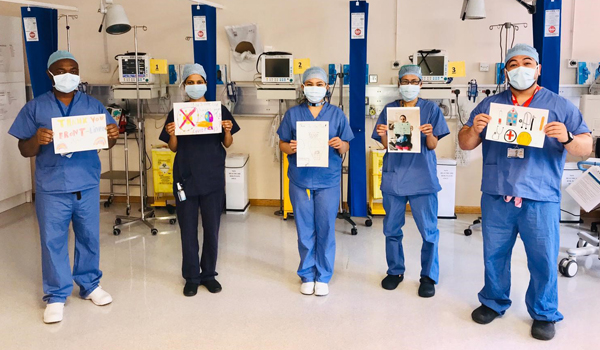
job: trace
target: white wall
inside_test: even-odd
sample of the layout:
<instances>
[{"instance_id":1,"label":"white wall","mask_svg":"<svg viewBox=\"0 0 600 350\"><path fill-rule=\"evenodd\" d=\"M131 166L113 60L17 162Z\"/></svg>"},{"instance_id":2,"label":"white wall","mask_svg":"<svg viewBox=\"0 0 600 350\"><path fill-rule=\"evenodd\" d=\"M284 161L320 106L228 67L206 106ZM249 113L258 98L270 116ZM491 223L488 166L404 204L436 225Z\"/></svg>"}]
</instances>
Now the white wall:
<instances>
[{"instance_id":1,"label":"white wall","mask_svg":"<svg viewBox=\"0 0 600 350\"><path fill-rule=\"evenodd\" d=\"M476 78L480 84L493 84L494 73L479 73L479 62L493 63L500 61L499 30L489 31L489 25L509 22L527 22L530 28L522 28L517 34L516 42L532 43L531 17L521 5L511 0L487 0L487 18L480 21L459 21L459 14L462 0L399 0L398 24L399 44L395 51L396 0L370 0L368 61L371 73L378 74L380 84L390 84L398 72L391 69L391 62L397 57L403 64L408 62L408 56L419 49L439 48L448 50L451 60L466 60L467 78L456 79L458 84L465 84L468 79ZM254 22L258 24L263 44L271 46L275 49L293 52L296 58L310 57L312 64L324 67L330 63L348 63L349 40L348 36L349 0L316 0L294 1L272 0L251 1L239 0L215 0L228 8L218 11L218 63L229 63L229 47L223 26ZM165 58L171 63L186 63L193 60L193 43L184 39L191 34L191 13L189 0L156 1L140 0L114 0L124 6L132 24L147 25L149 31L140 33L140 50L150 52L155 58ZM80 7L79 19L71 22L71 47L81 64L82 78L93 84L106 84L116 82L112 73L102 73L100 68L107 56L114 70L114 55L133 49L132 34L106 37L106 54L104 48L105 35L97 32L101 16L97 12L99 1L53 0L50 2ZM566 59L600 60L600 48L596 34L596 17L600 10L600 2L595 0L563 0L563 38L561 80L563 84L575 83L575 71L566 67ZM263 199L278 198L278 165L272 161L272 154L266 142L270 120L255 118L239 118L242 130L231 149L234 152L245 152L251 155L251 180L250 197ZM458 170L457 206L479 206L481 165L476 152L472 164ZM454 154L453 135L440 143L439 156L450 156ZM0 4L0 14L20 16L13 5ZM59 47L66 48L64 22L60 22ZM150 132L149 142L156 143ZM450 122L453 132L457 126ZM576 2L576 12L571 11Z\"/></svg>"}]
</instances>

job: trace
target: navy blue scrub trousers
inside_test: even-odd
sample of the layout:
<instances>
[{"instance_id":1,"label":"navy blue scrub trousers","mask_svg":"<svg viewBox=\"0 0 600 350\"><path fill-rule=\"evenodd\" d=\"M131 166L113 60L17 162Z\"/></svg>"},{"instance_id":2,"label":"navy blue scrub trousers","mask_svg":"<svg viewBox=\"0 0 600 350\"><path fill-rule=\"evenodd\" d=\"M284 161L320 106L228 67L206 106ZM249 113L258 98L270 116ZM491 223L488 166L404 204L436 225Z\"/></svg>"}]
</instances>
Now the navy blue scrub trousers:
<instances>
[{"instance_id":1,"label":"navy blue scrub trousers","mask_svg":"<svg viewBox=\"0 0 600 350\"><path fill-rule=\"evenodd\" d=\"M224 205L224 188L205 195L192 196L188 196L186 200L181 203L177 197L176 204L176 210L181 233L182 253L182 276L188 282L199 284L203 281L213 280L217 274L216 267L218 248L218 239L220 223L220 217L222 213ZM203 234L203 242L201 258L199 258L199 245L198 234L199 214L201 215Z\"/></svg>"}]
</instances>

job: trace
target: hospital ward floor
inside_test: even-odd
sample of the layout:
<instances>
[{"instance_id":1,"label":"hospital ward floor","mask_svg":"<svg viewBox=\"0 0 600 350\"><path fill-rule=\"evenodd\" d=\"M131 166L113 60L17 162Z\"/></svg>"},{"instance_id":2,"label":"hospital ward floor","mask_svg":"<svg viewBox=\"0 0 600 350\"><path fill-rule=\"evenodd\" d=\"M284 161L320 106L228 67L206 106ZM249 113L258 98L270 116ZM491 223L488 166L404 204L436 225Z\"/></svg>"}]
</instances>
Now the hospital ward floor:
<instances>
[{"instance_id":1,"label":"hospital ward floor","mask_svg":"<svg viewBox=\"0 0 600 350\"><path fill-rule=\"evenodd\" d=\"M100 307L79 298L77 286L66 305L63 322L51 325L42 323L43 309L39 236L33 205L27 204L0 214L0 350L30 349L87 349L422 349L597 349L600 312L600 261L595 257L582 258L579 272L574 278L558 277L560 308L566 319L557 325L557 336L550 342L536 341L530 335L531 319L527 313L524 298L529 279L523 244L517 240L512 260L512 307L506 315L485 326L474 323L469 316L478 305L477 294L483 284L482 238L478 229L469 237L463 236L463 229L476 217L462 214L458 220L440 220L440 257L441 280L432 299L424 299L417 296L421 238L410 215L407 219L404 242L407 269L405 279L394 292L385 290L379 285L386 271L382 217L375 218L372 228L365 227L361 218L357 237L350 235L350 225L337 221L337 253L334 276L330 284L330 293L327 297L306 296L299 293L300 282L295 273L299 260L294 221L273 216L274 208L252 207L247 215L227 214L222 217L218 270L223 289L220 294L211 294L202 286L195 297L183 297L182 290L184 283L180 275L181 251L178 227L165 222L158 224L159 234L153 237L145 226L138 225L124 229L119 237L112 234L112 225L116 214L124 214L124 206L116 204L109 209L101 208L101 268L104 274L101 284L115 299L111 305ZM561 258L566 256L565 250L575 246L577 229L564 225L561 236ZM71 260L73 240L71 236Z\"/></svg>"}]
</instances>

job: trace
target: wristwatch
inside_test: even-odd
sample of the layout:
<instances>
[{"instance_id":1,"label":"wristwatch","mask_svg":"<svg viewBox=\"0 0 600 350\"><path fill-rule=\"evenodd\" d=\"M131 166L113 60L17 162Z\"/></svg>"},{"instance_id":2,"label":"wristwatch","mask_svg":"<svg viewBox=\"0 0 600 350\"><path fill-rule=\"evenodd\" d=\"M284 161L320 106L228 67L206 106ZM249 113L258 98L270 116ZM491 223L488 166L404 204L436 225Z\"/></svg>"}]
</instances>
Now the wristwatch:
<instances>
[{"instance_id":1,"label":"wristwatch","mask_svg":"<svg viewBox=\"0 0 600 350\"><path fill-rule=\"evenodd\" d=\"M562 142L563 145L566 145L572 142L574 138L572 133L570 132L568 132L568 140L566 142Z\"/></svg>"}]
</instances>

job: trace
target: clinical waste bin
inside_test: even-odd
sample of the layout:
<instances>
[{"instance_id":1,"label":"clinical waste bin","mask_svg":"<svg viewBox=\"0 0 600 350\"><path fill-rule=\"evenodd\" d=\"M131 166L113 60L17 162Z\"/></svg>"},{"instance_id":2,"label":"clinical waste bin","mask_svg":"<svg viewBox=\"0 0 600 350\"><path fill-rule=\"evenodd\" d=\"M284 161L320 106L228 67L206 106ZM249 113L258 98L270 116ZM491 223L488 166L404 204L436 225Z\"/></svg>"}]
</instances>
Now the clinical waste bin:
<instances>
[{"instance_id":1,"label":"clinical waste bin","mask_svg":"<svg viewBox=\"0 0 600 350\"><path fill-rule=\"evenodd\" d=\"M452 159L438 159L437 164L437 173L440 185L442 189L438 194L438 218L443 219L456 219L455 208L456 186L456 177L457 161Z\"/></svg>"},{"instance_id":2,"label":"clinical waste bin","mask_svg":"<svg viewBox=\"0 0 600 350\"><path fill-rule=\"evenodd\" d=\"M249 154L234 153L227 155L225 164L226 170L226 211L233 212L246 212L250 204L248 193L248 170Z\"/></svg>"},{"instance_id":3,"label":"clinical waste bin","mask_svg":"<svg viewBox=\"0 0 600 350\"><path fill-rule=\"evenodd\" d=\"M578 223L580 220L580 206L565 189L572 184L582 173L578 168L577 163L573 162L565 163L561 184L561 192L562 196L561 203L561 211L560 222L571 223Z\"/></svg>"}]
</instances>

